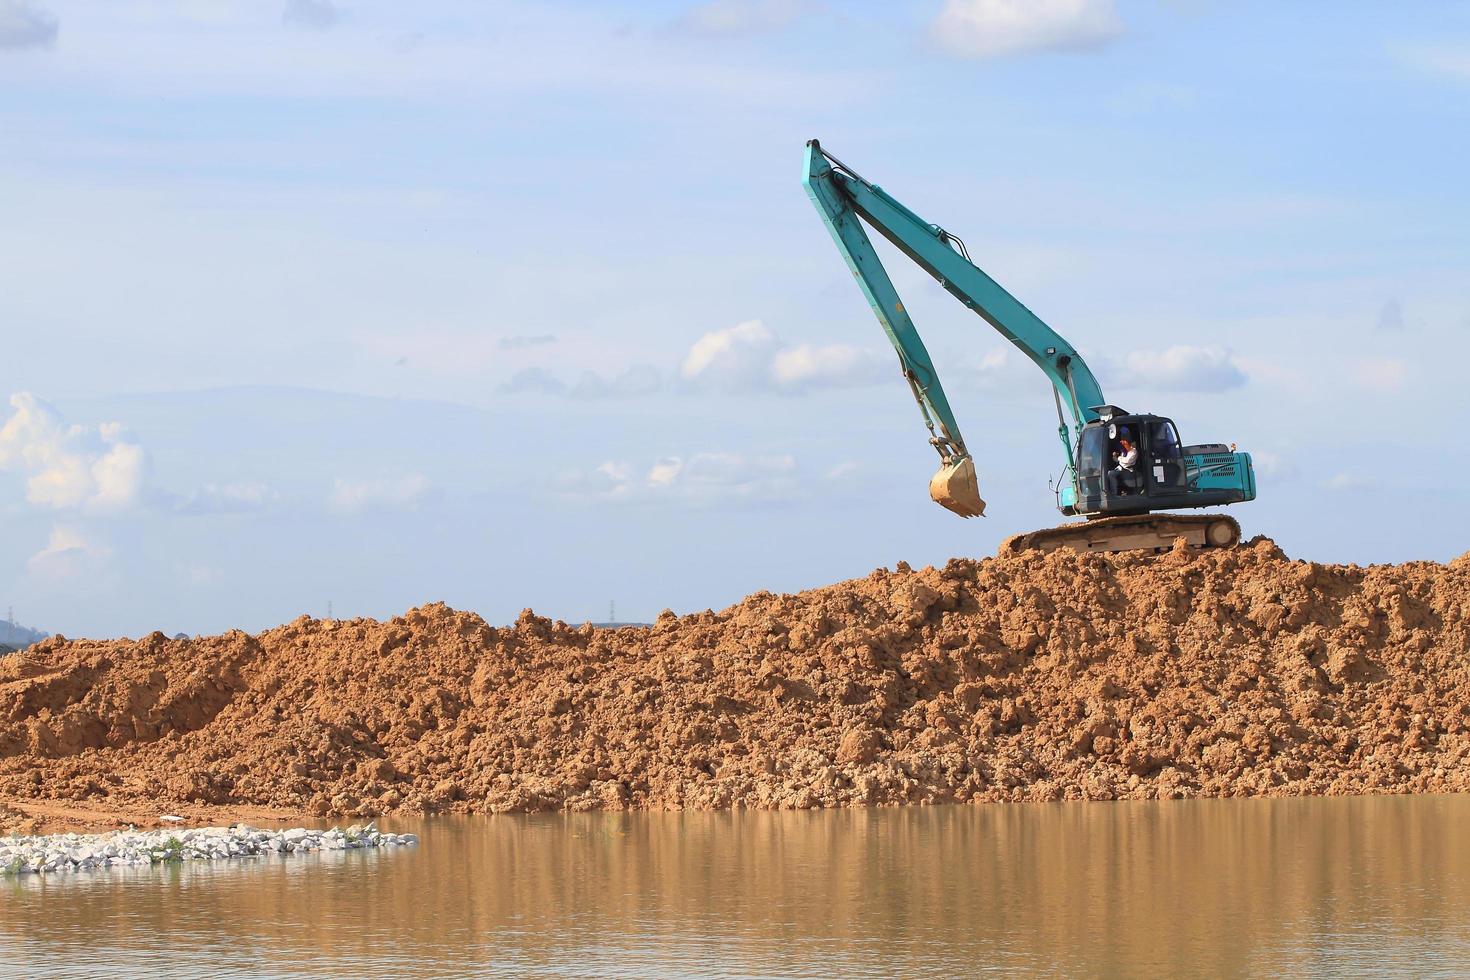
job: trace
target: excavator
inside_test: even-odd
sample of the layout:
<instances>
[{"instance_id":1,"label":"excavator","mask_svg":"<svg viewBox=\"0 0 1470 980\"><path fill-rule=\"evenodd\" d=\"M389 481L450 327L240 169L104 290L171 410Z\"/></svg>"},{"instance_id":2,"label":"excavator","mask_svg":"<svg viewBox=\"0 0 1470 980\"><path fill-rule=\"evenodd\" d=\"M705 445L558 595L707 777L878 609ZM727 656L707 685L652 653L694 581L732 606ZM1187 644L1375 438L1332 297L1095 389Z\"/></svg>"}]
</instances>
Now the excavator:
<instances>
[{"instance_id":1,"label":"excavator","mask_svg":"<svg viewBox=\"0 0 1470 980\"><path fill-rule=\"evenodd\" d=\"M929 487L932 500L964 518L984 515L974 464L930 357L863 225L873 228L1028 357L1050 380L1057 408L1057 431L1065 451L1065 467L1053 488L1061 514L1084 519L1010 537L1002 544L1001 553L1067 548L1084 553L1170 549L1181 536L1191 548L1221 548L1236 545L1242 536L1238 522L1228 515L1165 513L1250 501L1257 495L1251 455L1220 443L1184 445L1171 418L1129 412L1106 401L1098 381L1076 349L972 262L963 240L936 224L930 223L833 156L815 138L806 144L804 187L893 346L941 461Z\"/></svg>"}]
</instances>

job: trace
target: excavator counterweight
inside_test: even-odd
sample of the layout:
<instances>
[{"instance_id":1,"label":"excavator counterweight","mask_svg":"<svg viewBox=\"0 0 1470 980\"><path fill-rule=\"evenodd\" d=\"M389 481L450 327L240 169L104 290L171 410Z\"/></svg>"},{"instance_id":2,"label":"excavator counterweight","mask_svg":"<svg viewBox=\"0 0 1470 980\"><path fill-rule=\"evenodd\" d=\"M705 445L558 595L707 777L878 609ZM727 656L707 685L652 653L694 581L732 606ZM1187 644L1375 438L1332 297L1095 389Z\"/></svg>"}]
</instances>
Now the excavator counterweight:
<instances>
[{"instance_id":1,"label":"excavator counterweight","mask_svg":"<svg viewBox=\"0 0 1470 980\"><path fill-rule=\"evenodd\" d=\"M1087 520L1008 539L1008 549L1071 547L1087 552L1169 547L1180 538L1193 547L1227 547L1239 542L1239 524L1223 515L1188 516L1153 512L1224 505L1254 499L1257 490L1250 455L1219 444L1184 445L1171 419L1149 414L1132 414L1107 403L1097 379L1074 347L972 262L963 241L937 224L930 223L810 140L806 146L804 187L898 356L900 370L910 386L940 458L940 469L929 482L931 499L964 518L984 515L975 466L928 352L868 236L867 227L879 233L1023 353L1048 377L1057 403L1057 432L1067 457L1056 495L1060 512Z\"/></svg>"}]
</instances>

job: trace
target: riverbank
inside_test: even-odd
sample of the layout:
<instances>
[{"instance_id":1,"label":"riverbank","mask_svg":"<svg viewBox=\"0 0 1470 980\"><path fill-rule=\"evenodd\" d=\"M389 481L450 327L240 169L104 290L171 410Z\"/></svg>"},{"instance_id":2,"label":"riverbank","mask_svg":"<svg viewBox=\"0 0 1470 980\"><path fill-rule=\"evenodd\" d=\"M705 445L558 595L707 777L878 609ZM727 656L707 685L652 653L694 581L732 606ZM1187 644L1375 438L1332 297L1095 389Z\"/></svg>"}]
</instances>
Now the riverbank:
<instances>
[{"instance_id":1,"label":"riverbank","mask_svg":"<svg viewBox=\"0 0 1470 980\"><path fill-rule=\"evenodd\" d=\"M301 619L263 634L105 642L52 638L0 662L0 802L40 829L82 814L223 814L252 809L279 816L613 809L799 808L912 803L1444 792L1470 789L1470 559L1360 568L1291 560L1265 539L1226 552L1137 555L1026 554L913 571L906 566L795 595L756 594L721 612L663 616L646 631L574 627L525 612L512 627L493 628L477 616L432 604L386 622Z\"/></svg>"},{"instance_id":2,"label":"riverbank","mask_svg":"<svg viewBox=\"0 0 1470 980\"><path fill-rule=\"evenodd\" d=\"M301 823L308 814L300 810L253 806L205 804L197 802L175 801L166 804L162 801L107 796L94 799L64 800L0 797L0 837L64 833L101 833L125 829L163 829L175 826L231 826L237 824L265 827L282 827Z\"/></svg>"}]
</instances>

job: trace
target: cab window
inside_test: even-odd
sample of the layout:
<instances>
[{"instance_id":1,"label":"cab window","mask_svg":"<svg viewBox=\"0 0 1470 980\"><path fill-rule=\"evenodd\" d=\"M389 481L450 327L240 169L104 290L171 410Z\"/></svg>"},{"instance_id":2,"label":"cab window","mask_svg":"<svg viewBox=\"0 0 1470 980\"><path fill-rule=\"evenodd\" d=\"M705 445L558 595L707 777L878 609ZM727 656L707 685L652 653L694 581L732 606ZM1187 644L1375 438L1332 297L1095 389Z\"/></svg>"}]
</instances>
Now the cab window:
<instances>
[{"instance_id":1,"label":"cab window","mask_svg":"<svg viewBox=\"0 0 1470 980\"><path fill-rule=\"evenodd\" d=\"M1187 490L1187 476L1182 453L1182 449L1175 426L1169 420L1156 420L1151 423L1149 429L1149 451L1150 461L1148 469L1153 486L1157 490L1167 489L1177 491Z\"/></svg>"},{"instance_id":2,"label":"cab window","mask_svg":"<svg viewBox=\"0 0 1470 980\"><path fill-rule=\"evenodd\" d=\"M1177 432L1172 422L1168 420L1159 420L1151 423L1149 448L1152 455L1159 458L1180 456L1182 451Z\"/></svg>"},{"instance_id":3,"label":"cab window","mask_svg":"<svg viewBox=\"0 0 1470 980\"><path fill-rule=\"evenodd\" d=\"M1100 476L1104 469L1104 462L1107 457L1108 437L1105 429L1101 425L1083 430L1079 458L1079 473L1083 478Z\"/></svg>"},{"instance_id":4,"label":"cab window","mask_svg":"<svg viewBox=\"0 0 1470 980\"><path fill-rule=\"evenodd\" d=\"M1078 472L1080 496L1084 499L1094 499L1101 496L1108 442L1106 427L1100 425L1082 429L1078 454Z\"/></svg>"}]
</instances>

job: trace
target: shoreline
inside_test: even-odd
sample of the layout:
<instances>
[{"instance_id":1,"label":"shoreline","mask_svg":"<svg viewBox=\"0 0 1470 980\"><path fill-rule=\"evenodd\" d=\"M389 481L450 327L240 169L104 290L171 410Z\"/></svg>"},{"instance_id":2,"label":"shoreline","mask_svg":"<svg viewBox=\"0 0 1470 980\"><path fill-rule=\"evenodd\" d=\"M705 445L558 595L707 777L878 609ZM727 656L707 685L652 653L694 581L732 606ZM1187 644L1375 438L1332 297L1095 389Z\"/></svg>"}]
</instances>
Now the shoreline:
<instances>
[{"instance_id":1,"label":"shoreline","mask_svg":"<svg viewBox=\"0 0 1470 980\"><path fill-rule=\"evenodd\" d=\"M156 802L151 805L121 801L63 801L22 799L0 796L0 837L42 834L82 833L93 834L132 829L147 830L243 824L265 827L319 823L329 819L297 811L248 805L216 805L183 803L163 809ZM177 821L163 820L164 815L183 818Z\"/></svg>"},{"instance_id":2,"label":"shoreline","mask_svg":"<svg viewBox=\"0 0 1470 980\"><path fill-rule=\"evenodd\" d=\"M379 819L433 819L437 817L510 817L603 814L757 813L880 810L1063 804L1094 804L1244 800L1294 800L1401 797L1468 796L1470 790L1391 787L1347 792L1281 792L1172 796L1160 796L1144 793L1103 798L973 798L966 800L889 801L866 804L843 803L818 806L634 807L578 809L522 809L459 807L436 811L387 811L370 819L350 814L319 815L240 805L188 805L172 813L148 812L138 806L65 806L0 798L0 839L27 836L99 835L120 832L182 831L241 825L266 831L314 827L325 829L353 820L375 825ZM166 820L165 816L181 817L178 821Z\"/></svg>"}]
</instances>

